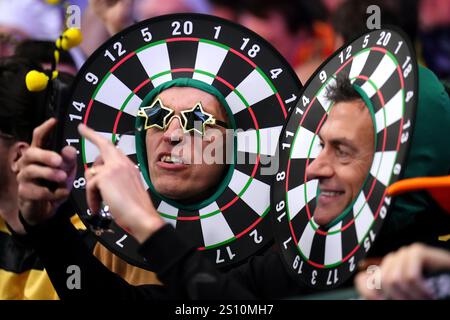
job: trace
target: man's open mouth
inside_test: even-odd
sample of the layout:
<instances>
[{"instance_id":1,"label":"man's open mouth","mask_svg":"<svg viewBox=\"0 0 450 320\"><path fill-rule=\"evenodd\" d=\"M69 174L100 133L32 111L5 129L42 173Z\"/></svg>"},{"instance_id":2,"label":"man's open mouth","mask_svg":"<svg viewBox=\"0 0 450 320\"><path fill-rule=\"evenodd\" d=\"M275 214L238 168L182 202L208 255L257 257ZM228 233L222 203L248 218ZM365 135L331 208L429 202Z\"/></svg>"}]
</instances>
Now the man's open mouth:
<instances>
[{"instance_id":1,"label":"man's open mouth","mask_svg":"<svg viewBox=\"0 0 450 320\"><path fill-rule=\"evenodd\" d=\"M323 191L323 189L320 193L320 195L321 195L329 197L333 197L338 196L344 194L344 192L342 191Z\"/></svg>"},{"instance_id":2,"label":"man's open mouth","mask_svg":"<svg viewBox=\"0 0 450 320\"><path fill-rule=\"evenodd\" d=\"M160 161L165 163L178 164L184 164L184 162L182 158L176 156L170 155L163 155L162 157L161 155Z\"/></svg>"}]
</instances>

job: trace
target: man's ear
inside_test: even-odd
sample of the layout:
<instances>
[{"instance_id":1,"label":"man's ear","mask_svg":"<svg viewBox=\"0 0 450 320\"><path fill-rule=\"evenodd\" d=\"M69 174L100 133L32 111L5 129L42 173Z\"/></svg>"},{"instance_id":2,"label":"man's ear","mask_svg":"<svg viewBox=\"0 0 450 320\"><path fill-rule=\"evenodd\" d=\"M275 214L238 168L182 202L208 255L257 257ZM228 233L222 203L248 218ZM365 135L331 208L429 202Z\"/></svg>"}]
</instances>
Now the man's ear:
<instances>
[{"instance_id":1,"label":"man's ear","mask_svg":"<svg viewBox=\"0 0 450 320\"><path fill-rule=\"evenodd\" d=\"M19 172L19 161L22 157L24 153L30 146L27 142L20 141L15 143L9 148L9 158L8 158L10 166L12 171L16 174Z\"/></svg>"}]
</instances>

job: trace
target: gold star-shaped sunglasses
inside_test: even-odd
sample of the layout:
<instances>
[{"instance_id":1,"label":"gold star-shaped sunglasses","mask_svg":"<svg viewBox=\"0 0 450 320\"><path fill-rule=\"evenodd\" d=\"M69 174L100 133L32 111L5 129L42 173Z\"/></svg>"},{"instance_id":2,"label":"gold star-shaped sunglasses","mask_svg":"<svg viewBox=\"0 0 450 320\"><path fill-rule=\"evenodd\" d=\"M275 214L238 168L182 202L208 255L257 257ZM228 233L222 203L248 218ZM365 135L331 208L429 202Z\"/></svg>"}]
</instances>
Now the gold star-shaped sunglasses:
<instances>
[{"instance_id":1,"label":"gold star-shaped sunglasses","mask_svg":"<svg viewBox=\"0 0 450 320\"><path fill-rule=\"evenodd\" d=\"M139 110L137 116L145 118L144 129L157 128L161 130L166 130L173 118L178 118L184 133L196 132L204 136L207 125L212 126L216 125L221 127L228 128L227 124L224 122L216 119L212 114L205 112L201 103L202 102L198 102L189 110L181 111L181 118L179 115L175 115L175 110L165 106L160 98L157 98L150 106L142 107Z\"/></svg>"}]
</instances>

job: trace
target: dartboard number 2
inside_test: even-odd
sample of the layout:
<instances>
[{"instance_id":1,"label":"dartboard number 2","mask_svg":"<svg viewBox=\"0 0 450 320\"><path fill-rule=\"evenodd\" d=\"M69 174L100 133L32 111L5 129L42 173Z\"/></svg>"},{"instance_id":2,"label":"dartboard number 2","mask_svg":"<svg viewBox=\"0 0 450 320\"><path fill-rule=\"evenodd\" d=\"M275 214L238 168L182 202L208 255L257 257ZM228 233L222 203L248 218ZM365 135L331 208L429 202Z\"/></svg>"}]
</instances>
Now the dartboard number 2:
<instances>
[{"instance_id":1,"label":"dartboard number 2","mask_svg":"<svg viewBox=\"0 0 450 320\"><path fill-rule=\"evenodd\" d=\"M118 57L119 57L123 56L126 52L127 51L122 48L122 44L120 42L116 42L113 46L113 49L116 50L117 56ZM116 59L112 53L108 50L105 50L104 56L109 58L110 60L114 62Z\"/></svg>"},{"instance_id":2,"label":"dartboard number 2","mask_svg":"<svg viewBox=\"0 0 450 320\"><path fill-rule=\"evenodd\" d=\"M217 264L222 263L226 260L221 257L221 249L217 249L216 262ZM229 246L226 247L226 248L228 255L229 259L232 261L236 254L234 254Z\"/></svg>"},{"instance_id":3,"label":"dartboard number 2","mask_svg":"<svg viewBox=\"0 0 450 320\"><path fill-rule=\"evenodd\" d=\"M189 35L192 34L193 30L193 23L190 21L186 21L183 23L183 27L181 31L181 24L179 21L175 21L170 25L174 28L173 29L172 35L181 35L183 32L185 35Z\"/></svg>"},{"instance_id":4,"label":"dartboard number 2","mask_svg":"<svg viewBox=\"0 0 450 320\"><path fill-rule=\"evenodd\" d=\"M254 242L258 244L262 242L263 241L263 237L260 235L258 235L258 233L256 229L254 229L249 235L251 236L249 237L253 237Z\"/></svg>"}]
</instances>

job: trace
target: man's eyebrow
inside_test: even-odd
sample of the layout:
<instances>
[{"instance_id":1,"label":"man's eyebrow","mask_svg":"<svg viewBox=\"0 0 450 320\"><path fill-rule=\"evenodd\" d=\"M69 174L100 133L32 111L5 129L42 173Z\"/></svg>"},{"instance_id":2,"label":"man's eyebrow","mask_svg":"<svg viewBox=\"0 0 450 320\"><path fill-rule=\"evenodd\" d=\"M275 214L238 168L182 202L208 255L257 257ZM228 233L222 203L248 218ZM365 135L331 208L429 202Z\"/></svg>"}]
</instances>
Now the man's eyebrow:
<instances>
[{"instance_id":1,"label":"man's eyebrow","mask_svg":"<svg viewBox=\"0 0 450 320\"><path fill-rule=\"evenodd\" d=\"M338 137L327 141L329 143L333 145L334 146L339 146L341 145L349 148L353 151L356 152L358 149L354 143L350 140L344 137ZM318 135L321 141L324 141L323 137L319 133Z\"/></svg>"}]
</instances>

